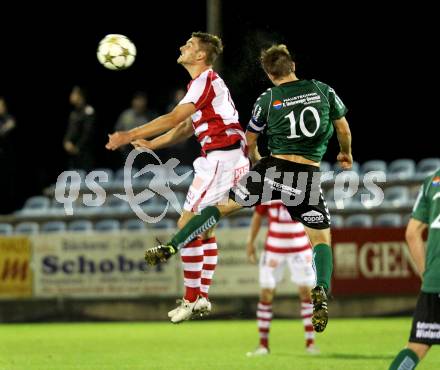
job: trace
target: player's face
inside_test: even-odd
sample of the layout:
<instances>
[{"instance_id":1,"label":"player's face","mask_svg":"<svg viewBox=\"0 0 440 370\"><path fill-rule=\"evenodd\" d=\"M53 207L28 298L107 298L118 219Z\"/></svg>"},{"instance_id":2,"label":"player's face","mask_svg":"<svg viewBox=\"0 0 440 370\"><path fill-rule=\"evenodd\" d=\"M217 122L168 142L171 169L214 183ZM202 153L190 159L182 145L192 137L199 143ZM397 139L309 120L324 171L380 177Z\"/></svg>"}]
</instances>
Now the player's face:
<instances>
[{"instance_id":1,"label":"player's face","mask_svg":"<svg viewBox=\"0 0 440 370\"><path fill-rule=\"evenodd\" d=\"M178 63L183 65L188 64L192 64L196 61L199 50L197 39L193 38L190 38L186 43L186 44L180 47L180 50L181 54L178 58L177 61Z\"/></svg>"}]
</instances>

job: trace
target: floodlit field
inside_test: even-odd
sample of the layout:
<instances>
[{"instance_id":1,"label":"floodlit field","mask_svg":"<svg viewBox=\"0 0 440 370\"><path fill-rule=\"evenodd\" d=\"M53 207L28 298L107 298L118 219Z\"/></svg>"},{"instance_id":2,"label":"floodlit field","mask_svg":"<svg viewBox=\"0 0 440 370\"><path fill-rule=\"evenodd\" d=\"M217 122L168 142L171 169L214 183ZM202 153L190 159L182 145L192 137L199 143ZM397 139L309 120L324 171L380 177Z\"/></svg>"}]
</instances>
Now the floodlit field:
<instances>
[{"instance_id":1,"label":"floodlit field","mask_svg":"<svg viewBox=\"0 0 440 370\"><path fill-rule=\"evenodd\" d=\"M388 369L388 365L407 339L410 326L410 318L398 319L333 319L324 333L317 335L317 344L321 350L321 355L312 356L305 353L304 348L302 323L298 320L273 320L271 337L271 354L263 358L246 358L245 353L255 348L258 340L255 321L195 321L174 325L165 322L41 324L0 324L0 370L46 370L79 369L102 370L144 369L201 370L259 369L272 370L294 369L305 370L344 370L369 370ZM440 350L435 346L417 369L440 369Z\"/></svg>"}]
</instances>

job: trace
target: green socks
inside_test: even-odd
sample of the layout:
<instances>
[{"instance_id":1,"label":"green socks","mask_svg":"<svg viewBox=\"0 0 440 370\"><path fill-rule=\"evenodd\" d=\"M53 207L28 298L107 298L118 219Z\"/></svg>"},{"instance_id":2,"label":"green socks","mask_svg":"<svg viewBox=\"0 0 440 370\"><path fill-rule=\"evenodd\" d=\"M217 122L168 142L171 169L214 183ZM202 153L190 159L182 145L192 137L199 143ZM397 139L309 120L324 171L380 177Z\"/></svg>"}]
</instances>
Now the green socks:
<instances>
[{"instance_id":1,"label":"green socks","mask_svg":"<svg viewBox=\"0 0 440 370\"><path fill-rule=\"evenodd\" d=\"M330 246L326 244L317 244L313 249L314 264L315 266L317 278L317 285L324 287L325 291L328 292L330 285L333 268L332 250Z\"/></svg>"},{"instance_id":2,"label":"green socks","mask_svg":"<svg viewBox=\"0 0 440 370\"><path fill-rule=\"evenodd\" d=\"M407 349L404 349L400 352L398 354L390 365L389 370L414 370L417 365L419 361L419 359L415 352L414 353L411 349L405 348Z\"/></svg>"},{"instance_id":3,"label":"green socks","mask_svg":"<svg viewBox=\"0 0 440 370\"><path fill-rule=\"evenodd\" d=\"M199 235L206 231L215 225L219 220L221 216L218 208L214 206L210 206L201 211L200 215L197 215L191 218L191 219L172 239L168 244L170 244L179 250L193 240Z\"/></svg>"}]
</instances>

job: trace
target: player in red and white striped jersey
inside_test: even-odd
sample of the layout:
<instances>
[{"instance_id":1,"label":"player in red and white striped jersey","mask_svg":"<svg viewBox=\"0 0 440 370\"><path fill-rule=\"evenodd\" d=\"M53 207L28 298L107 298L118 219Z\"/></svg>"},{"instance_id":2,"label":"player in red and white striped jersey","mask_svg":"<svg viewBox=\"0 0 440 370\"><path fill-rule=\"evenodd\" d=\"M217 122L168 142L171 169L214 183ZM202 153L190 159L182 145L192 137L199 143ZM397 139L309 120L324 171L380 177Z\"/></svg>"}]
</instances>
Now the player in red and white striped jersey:
<instances>
[{"instance_id":1,"label":"player in red and white striped jersey","mask_svg":"<svg viewBox=\"0 0 440 370\"><path fill-rule=\"evenodd\" d=\"M132 142L136 148L147 148L153 150L164 148L185 140L195 134L201 146L202 156L194 161L195 177L189 189L182 214L178 222L178 227L182 228L192 216L208 206L217 204L227 198L229 191L248 170L250 164L246 154L246 138L239 122L239 118L229 91L224 82L212 68L215 59L222 51L222 41L216 36L196 31L180 50L181 54L177 60L190 74L192 79L188 86L187 94L171 112L157 118L149 123L126 132L117 132L109 136L108 149L115 150L120 146ZM185 295L180 306L167 314L175 324L190 318L194 312L209 311L211 307L208 297L208 291L217 262L217 244L212 228L180 250L184 272ZM144 140L160 134L164 134L150 141Z\"/></svg>"},{"instance_id":2,"label":"player in red and white striped jersey","mask_svg":"<svg viewBox=\"0 0 440 370\"><path fill-rule=\"evenodd\" d=\"M317 349L314 343L315 335L311 321L313 310L310 293L316 279L312 261L312 250L309 240L301 223L292 220L288 211L281 200L264 205L256 205L251 225L247 246L247 254L249 261L256 264L256 254L255 241L261 226L263 218L267 215L269 223L264 252L261 254L259 267L260 299L257 309L257 321L260 339L260 343L256 350L248 353L248 356L265 355L269 353L269 333L272 316L272 303L276 287L283 277L285 266L289 266L292 282L297 283L301 306L300 313L303 321L305 334L306 350L311 353L316 353Z\"/></svg>"}]
</instances>

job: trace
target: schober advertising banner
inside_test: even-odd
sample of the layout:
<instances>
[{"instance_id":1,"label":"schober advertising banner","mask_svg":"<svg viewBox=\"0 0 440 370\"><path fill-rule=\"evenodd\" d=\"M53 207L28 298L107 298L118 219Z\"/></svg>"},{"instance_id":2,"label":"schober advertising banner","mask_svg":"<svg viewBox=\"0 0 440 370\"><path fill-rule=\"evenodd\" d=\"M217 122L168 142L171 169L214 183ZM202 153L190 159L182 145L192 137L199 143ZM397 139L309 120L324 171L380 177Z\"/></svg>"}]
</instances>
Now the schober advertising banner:
<instances>
[{"instance_id":1,"label":"schober advertising banner","mask_svg":"<svg viewBox=\"0 0 440 370\"><path fill-rule=\"evenodd\" d=\"M120 232L113 234L79 234L41 235L32 237L34 256L34 297L62 297L93 298L117 297L177 296L181 289L180 275L177 271L179 259L174 257L169 263L153 267L148 266L143 259L145 249L156 244L155 236L167 240L170 235L162 233L129 233Z\"/></svg>"},{"instance_id":2,"label":"schober advertising banner","mask_svg":"<svg viewBox=\"0 0 440 370\"><path fill-rule=\"evenodd\" d=\"M30 244L28 239L24 237L0 237L0 299L15 298L24 298L31 297L32 293L32 274L30 268Z\"/></svg>"}]
</instances>

